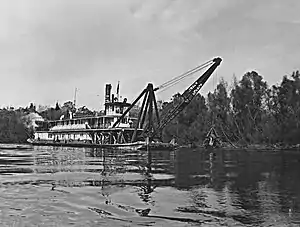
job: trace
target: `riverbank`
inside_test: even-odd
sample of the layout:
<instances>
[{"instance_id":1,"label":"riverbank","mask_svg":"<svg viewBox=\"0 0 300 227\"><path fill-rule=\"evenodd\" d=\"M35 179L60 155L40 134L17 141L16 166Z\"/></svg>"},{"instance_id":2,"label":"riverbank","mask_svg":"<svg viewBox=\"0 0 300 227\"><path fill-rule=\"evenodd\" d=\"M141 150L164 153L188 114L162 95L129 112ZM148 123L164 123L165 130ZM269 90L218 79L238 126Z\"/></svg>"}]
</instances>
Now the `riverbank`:
<instances>
[{"instance_id":1,"label":"riverbank","mask_svg":"<svg viewBox=\"0 0 300 227\"><path fill-rule=\"evenodd\" d=\"M300 144L296 144L292 145L288 144L250 144L244 145L246 144L230 143L222 143L221 145L217 147L212 147L206 148L202 145L204 144L194 144L179 146L179 148L201 148L211 150L211 149L226 150L258 150L269 151L288 150L299 150L300 152Z\"/></svg>"}]
</instances>

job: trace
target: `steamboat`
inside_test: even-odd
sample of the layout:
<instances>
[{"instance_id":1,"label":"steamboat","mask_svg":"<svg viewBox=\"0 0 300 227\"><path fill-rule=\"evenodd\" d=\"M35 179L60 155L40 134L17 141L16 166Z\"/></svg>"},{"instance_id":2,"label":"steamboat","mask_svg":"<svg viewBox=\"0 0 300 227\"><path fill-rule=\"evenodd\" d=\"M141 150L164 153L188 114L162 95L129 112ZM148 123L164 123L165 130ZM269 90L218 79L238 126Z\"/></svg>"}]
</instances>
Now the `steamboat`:
<instances>
[{"instance_id":1,"label":"steamboat","mask_svg":"<svg viewBox=\"0 0 300 227\"><path fill-rule=\"evenodd\" d=\"M221 63L221 58L215 58L169 81L156 88L150 82L147 86L132 103L129 103L126 98L119 100L119 83L117 89L117 94L112 94L112 84L106 84L105 89L105 96L104 111L92 116L81 116L76 113L70 112L68 117L62 116L59 120L49 121L36 121L37 127L34 133L34 137L29 139L28 142L34 145L47 146L64 146L87 147L95 147L121 149L133 149L137 150L150 149L173 149L177 146L174 142L168 143L162 143L162 129L169 123L189 104L212 74ZM159 90L163 90L177 83L181 80L208 67L201 76L184 91L181 97L181 101L175 106L169 109L164 115L160 116L160 111L157 105L155 93ZM132 108L136 108L138 101L142 101L142 104L138 108L137 116L133 117L131 115Z\"/></svg>"}]
</instances>

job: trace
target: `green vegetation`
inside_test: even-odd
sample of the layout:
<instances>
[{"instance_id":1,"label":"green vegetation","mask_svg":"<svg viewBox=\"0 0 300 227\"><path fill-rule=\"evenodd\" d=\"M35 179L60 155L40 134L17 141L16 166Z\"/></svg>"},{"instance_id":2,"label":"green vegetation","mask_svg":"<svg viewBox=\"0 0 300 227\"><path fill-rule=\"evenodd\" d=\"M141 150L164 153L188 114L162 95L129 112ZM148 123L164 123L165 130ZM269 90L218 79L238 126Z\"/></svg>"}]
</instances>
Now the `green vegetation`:
<instances>
[{"instance_id":1,"label":"green vegetation","mask_svg":"<svg viewBox=\"0 0 300 227\"><path fill-rule=\"evenodd\" d=\"M169 141L175 136L179 144L199 143L202 142L210 127L214 126L223 141L229 140L243 145L250 144L300 144L300 75L297 70L290 77L284 76L280 84L269 87L261 75L256 72L249 72L244 75L240 81L235 78L230 90L224 80L220 81L213 93L209 93L205 100L199 93L187 108L164 129L163 136L165 141ZM180 98L180 94L175 94L171 102L164 103L162 112L177 102Z\"/></svg>"}]
</instances>

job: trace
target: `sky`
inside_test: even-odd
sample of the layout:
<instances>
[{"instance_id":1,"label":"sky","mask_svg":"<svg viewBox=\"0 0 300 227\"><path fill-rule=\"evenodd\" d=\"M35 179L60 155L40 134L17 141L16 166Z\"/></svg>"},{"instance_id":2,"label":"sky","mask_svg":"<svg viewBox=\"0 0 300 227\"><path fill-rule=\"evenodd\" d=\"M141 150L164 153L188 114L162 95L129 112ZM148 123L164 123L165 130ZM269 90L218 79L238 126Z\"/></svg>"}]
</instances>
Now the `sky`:
<instances>
[{"instance_id":1,"label":"sky","mask_svg":"<svg viewBox=\"0 0 300 227\"><path fill-rule=\"evenodd\" d=\"M77 87L77 105L97 110L103 109L105 83L112 83L114 91L119 80L120 82L120 93L132 102L149 82L157 86L196 66L216 57L221 57L223 61L214 74L201 90L202 95L214 90L218 80L222 77L230 83L235 75L239 80L247 71L257 71L270 85L280 83L282 76L287 75L300 68L300 0L294 0L182 0L34 0L0 0L0 107L12 106L16 107L28 105L32 102L38 105L54 106L56 102L63 103L74 98L74 91ZM164 92L157 93L158 99L167 100L175 93L184 91L193 81L194 76Z\"/></svg>"}]
</instances>

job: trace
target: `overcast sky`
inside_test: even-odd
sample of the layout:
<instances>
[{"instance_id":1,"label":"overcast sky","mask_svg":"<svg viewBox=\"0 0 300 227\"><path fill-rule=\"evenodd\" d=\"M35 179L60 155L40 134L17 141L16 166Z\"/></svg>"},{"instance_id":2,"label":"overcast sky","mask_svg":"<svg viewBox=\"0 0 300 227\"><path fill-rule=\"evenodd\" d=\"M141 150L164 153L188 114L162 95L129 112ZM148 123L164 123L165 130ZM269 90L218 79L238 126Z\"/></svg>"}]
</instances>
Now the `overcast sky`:
<instances>
[{"instance_id":1,"label":"overcast sky","mask_svg":"<svg viewBox=\"0 0 300 227\"><path fill-rule=\"evenodd\" d=\"M223 77L230 82L234 73L238 79L248 70L255 70L265 78L269 84L278 83L284 75L300 68L300 0L294 0L243 0L93 0L0 0L0 73L1 77L0 106L24 106L30 103L54 105L56 101L63 102L73 99L75 86L78 90L78 105L85 105L93 109L102 109L105 83L112 83L114 87L120 79L120 93L131 100L135 98L148 82L158 85L200 64L217 56L223 57L223 61L217 72L204 87L203 94L213 90L218 78ZM159 99L169 99L173 93L183 91L193 80L189 80L164 93L158 93Z\"/></svg>"}]
</instances>

